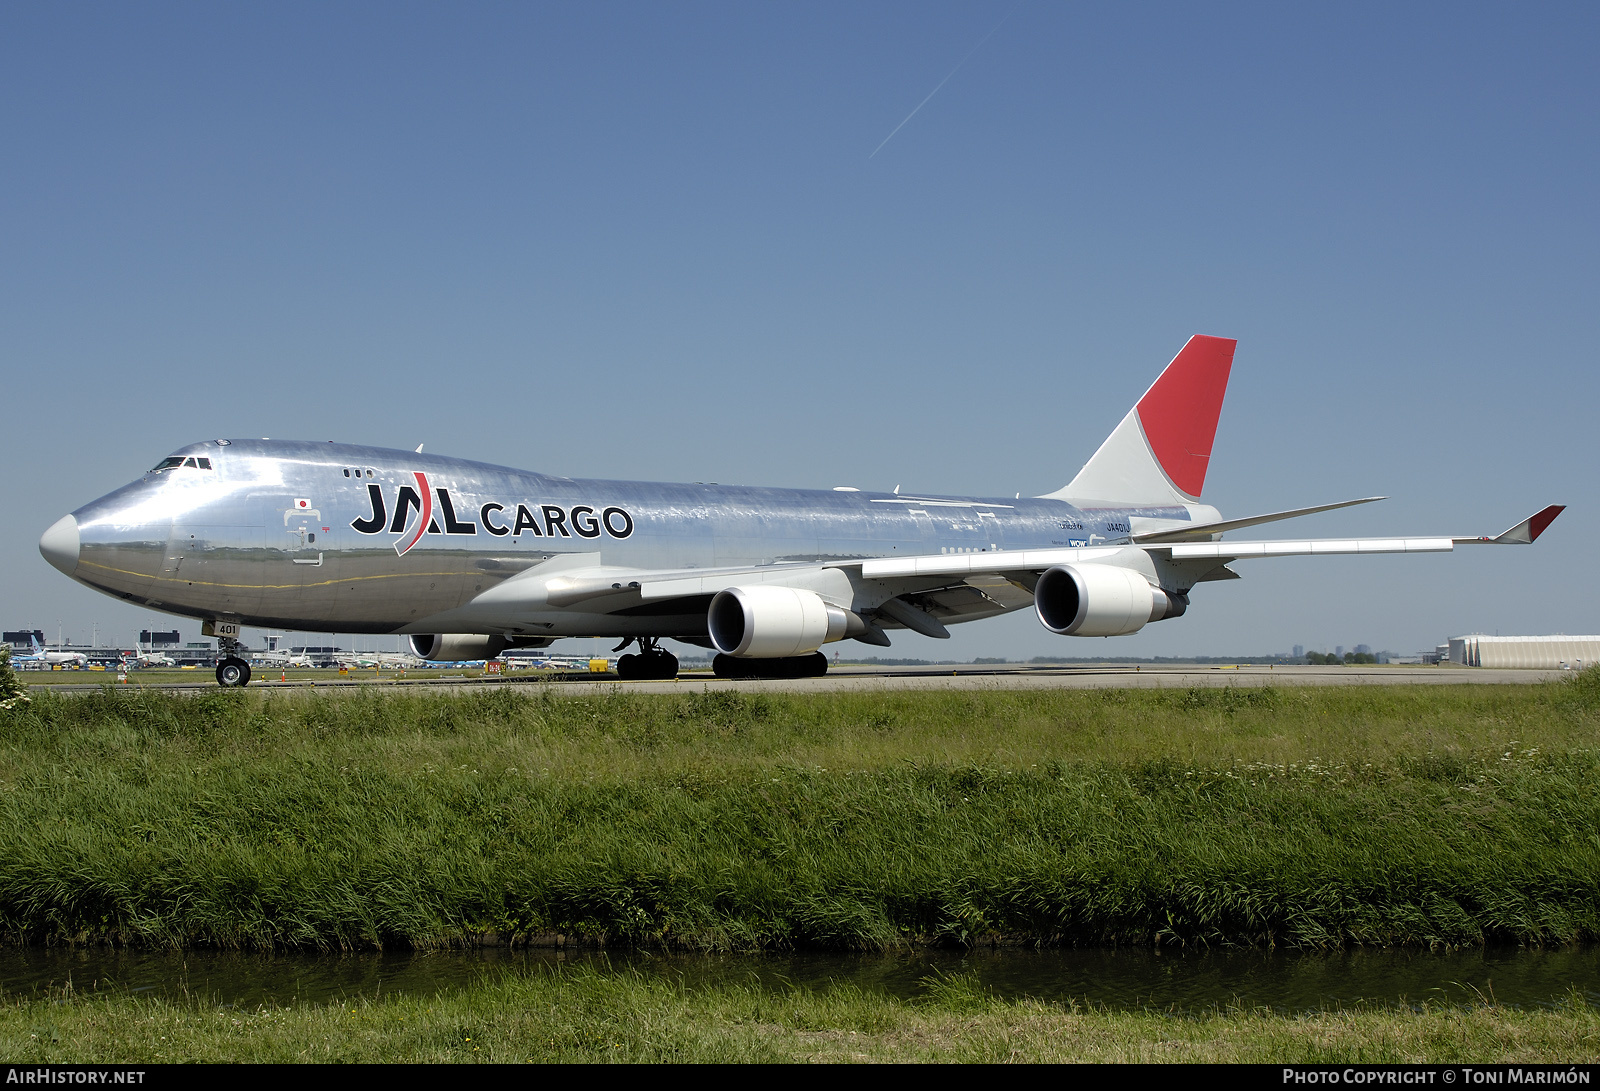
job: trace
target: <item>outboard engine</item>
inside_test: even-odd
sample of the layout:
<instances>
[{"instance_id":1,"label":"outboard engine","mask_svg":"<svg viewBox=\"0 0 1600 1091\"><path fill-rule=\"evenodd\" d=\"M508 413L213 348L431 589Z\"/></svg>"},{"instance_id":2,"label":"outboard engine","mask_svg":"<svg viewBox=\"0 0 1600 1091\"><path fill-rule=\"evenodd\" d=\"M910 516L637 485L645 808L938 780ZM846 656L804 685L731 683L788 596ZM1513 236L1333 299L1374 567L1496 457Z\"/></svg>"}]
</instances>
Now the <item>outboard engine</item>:
<instances>
[{"instance_id":1,"label":"outboard engine","mask_svg":"<svg viewBox=\"0 0 1600 1091\"><path fill-rule=\"evenodd\" d=\"M1042 624L1054 634L1080 636L1115 636L1135 633L1148 622L1183 615L1188 605L1187 596L1152 586L1143 575L1133 570L1107 565L1087 564L1056 566L1043 572L1034 590L1036 612Z\"/></svg>"}]
</instances>

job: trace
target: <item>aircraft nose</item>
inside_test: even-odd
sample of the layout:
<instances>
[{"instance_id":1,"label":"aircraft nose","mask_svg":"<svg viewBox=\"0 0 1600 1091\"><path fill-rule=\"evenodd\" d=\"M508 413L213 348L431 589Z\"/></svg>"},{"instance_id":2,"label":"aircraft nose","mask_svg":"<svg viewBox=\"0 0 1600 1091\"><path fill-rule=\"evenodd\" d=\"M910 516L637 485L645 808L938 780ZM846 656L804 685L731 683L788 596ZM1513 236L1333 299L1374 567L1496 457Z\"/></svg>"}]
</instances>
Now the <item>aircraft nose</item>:
<instances>
[{"instance_id":1,"label":"aircraft nose","mask_svg":"<svg viewBox=\"0 0 1600 1091\"><path fill-rule=\"evenodd\" d=\"M72 576L78 564L80 553L80 540L78 523L73 515L69 514L54 522L42 535L39 545L40 552L51 565L68 576Z\"/></svg>"}]
</instances>

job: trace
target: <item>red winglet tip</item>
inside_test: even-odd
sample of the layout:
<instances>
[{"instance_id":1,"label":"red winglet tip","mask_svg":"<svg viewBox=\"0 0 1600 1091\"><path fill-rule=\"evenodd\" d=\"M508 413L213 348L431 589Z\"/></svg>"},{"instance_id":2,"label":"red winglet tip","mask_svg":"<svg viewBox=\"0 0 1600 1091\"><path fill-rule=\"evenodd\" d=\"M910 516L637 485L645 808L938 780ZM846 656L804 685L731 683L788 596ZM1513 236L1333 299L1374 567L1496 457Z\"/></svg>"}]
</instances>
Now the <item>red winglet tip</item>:
<instances>
[{"instance_id":1,"label":"red winglet tip","mask_svg":"<svg viewBox=\"0 0 1600 1091\"><path fill-rule=\"evenodd\" d=\"M1530 533L1530 542L1535 541L1560 513L1565 510L1565 505L1551 505L1531 517L1529 529Z\"/></svg>"}]
</instances>

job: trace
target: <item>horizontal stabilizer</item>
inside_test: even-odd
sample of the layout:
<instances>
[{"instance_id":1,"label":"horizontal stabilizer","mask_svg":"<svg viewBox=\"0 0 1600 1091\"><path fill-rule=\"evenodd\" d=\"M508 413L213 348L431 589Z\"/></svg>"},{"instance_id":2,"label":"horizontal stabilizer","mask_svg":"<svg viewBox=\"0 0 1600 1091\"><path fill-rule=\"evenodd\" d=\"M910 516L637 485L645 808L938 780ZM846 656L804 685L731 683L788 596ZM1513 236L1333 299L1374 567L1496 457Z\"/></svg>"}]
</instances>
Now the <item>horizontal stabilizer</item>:
<instances>
[{"instance_id":1,"label":"horizontal stabilizer","mask_svg":"<svg viewBox=\"0 0 1600 1091\"><path fill-rule=\"evenodd\" d=\"M1132 535L1132 541L1139 544L1152 544L1193 540L1248 527L1388 499L1380 496L1364 498L1267 514L1202 524L1196 524Z\"/></svg>"}]
</instances>

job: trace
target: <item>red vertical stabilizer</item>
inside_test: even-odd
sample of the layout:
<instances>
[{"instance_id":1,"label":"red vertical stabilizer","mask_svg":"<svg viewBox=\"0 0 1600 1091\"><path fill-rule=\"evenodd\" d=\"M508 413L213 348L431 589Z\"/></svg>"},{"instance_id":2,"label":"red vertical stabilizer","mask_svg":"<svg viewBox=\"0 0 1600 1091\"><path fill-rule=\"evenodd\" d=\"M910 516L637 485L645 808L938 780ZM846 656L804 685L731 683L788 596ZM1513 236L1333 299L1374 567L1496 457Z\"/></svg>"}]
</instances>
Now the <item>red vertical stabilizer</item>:
<instances>
[{"instance_id":1,"label":"red vertical stabilizer","mask_svg":"<svg viewBox=\"0 0 1600 1091\"><path fill-rule=\"evenodd\" d=\"M1058 499L1164 506L1198 502L1202 491L1237 342L1232 339L1195 335L1187 343L1068 486L1047 496Z\"/></svg>"},{"instance_id":2,"label":"red vertical stabilizer","mask_svg":"<svg viewBox=\"0 0 1600 1091\"><path fill-rule=\"evenodd\" d=\"M1143 432L1157 461L1170 480L1187 496L1198 499L1202 492L1237 340L1200 335L1193 336L1136 405Z\"/></svg>"}]
</instances>

